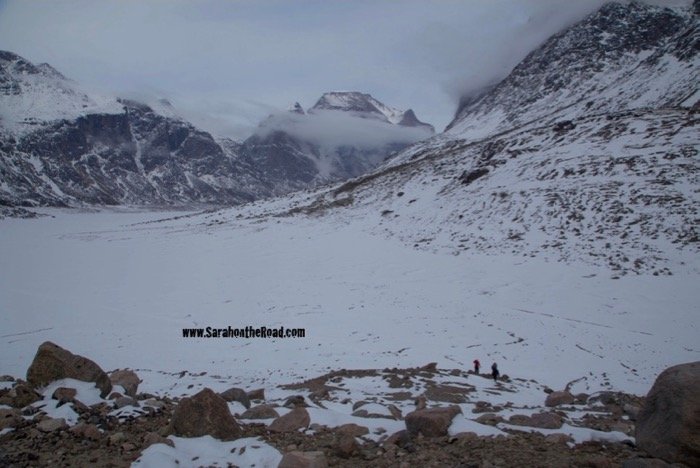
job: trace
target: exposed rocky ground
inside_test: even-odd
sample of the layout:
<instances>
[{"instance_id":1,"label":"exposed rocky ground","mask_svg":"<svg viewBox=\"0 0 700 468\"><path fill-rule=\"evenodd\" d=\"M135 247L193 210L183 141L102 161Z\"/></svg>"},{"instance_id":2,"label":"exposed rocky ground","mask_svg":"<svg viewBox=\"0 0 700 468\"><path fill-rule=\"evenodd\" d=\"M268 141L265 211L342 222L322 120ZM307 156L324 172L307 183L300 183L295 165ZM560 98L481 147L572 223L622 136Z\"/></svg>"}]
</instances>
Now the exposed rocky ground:
<instances>
[{"instance_id":1,"label":"exposed rocky ground","mask_svg":"<svg viewBox=\"0 0 700 468\"><path fill-rule=\"evenodd\" d=\"M698 384L698 363L675 367L662 374L648 398L613 392L601 392L590 395L570 393L568 388L556 392L529 380L504 376L496 383L488 376L458 369L440 369L434 364L412 369L342 370L276 389L230 389L218 394L208 389L182 397L138 393L139 377L130 369L104 373L96 363L49 343L43 343L27 373L27 381L3 376L4 388L0 393L0 463L4 466L123 466L147 464L154 447L175 453L186 438L213 436L224 444L228 441L246 441L246 445L231 449L230 461L218 461L215 466L238 465L247 451L249 456L266 447L276 457L272 466L575 466L587 467L631 466L669 466L634 445L635 421L682 407L687 414L697 413L697 397L682 390ZM652 453L684 467L697 461L697 421L688 416L671 422L656 422L644 428ZM328 418L329 410L353 412L350 418ZM656 403L668 395L669 385L681 397ZM189 466L200 466L197 455L180 461ZM525 395L538 395L538 405L527 404ZM77 388L61 387L69 378ZM269 458L255 466L271 466ZM654 405L664 405L661 412Z\"/></svg>"}]
</instances>

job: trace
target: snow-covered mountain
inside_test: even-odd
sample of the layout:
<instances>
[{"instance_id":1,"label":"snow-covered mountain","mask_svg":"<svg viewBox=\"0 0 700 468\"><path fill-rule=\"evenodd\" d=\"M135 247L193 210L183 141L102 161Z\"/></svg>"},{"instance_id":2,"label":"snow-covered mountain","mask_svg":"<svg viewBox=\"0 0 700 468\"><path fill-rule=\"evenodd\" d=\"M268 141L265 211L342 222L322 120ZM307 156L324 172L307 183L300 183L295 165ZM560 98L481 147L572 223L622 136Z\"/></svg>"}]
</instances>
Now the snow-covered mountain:
<instances>
[{"instance_id":1,"label":"snow-covered mountain","mask_svg":"<svg viewBox=\"0 0 700 468\"><path fill-rule=\"evenodd\" d=\"M328 92L323 95L309 111L312 112L322 110L337 110L352 113L357 116L363 118L372 118L398 125L410 127L422 127L433 133L435 128L432 125L419 121L412 109L404 111L385 105L368 94L357 92Z\"/></svg>"},{"instance_id":2,"label":"snow-covered mountain","mask_svg":"<svg viewBox=\"0 0 700 468\"><path fill-rule=\"evenodd\" d=\"M359 175L377 166L389 154L417 140L415 133L425 138L433 132L406 127L406 133L392 133L393 128L409 124L378 122L370 129L378 140L369 146L342 145L330 148L320 143L328 133L344 135L343 121L306 116L300 105L291 110L311 124L305 128L305 138L276 130L255 135L241 145L229 139L217 139L184 120L166 99L148 104L89 93L47 64L35 65L12 52L0 52L0 206L78 206L84 204L111 205L149 205L236 204ZM314 125L320 120L331 123L331 127ZM410 123L413 113L409 111L404 119ZM346 138L356 138L357 130ZM272 123L269 118L260 128Z\"/></svg>"},{"instance_id":3,"label":"snow-covered mountain","mask_svg":"<svg viewBox=\"0 0 700 468\"><path fill-rule=\"evenodd\" d=\"M162 100L150 106L135 101L99 96L82 91L77 83L67 79L47 64L34 65L16 54L2 51L0 58L0 205L28 206L49 205L59 206L136 204L141 205L176 205L198 203L236 204L271 194L270 186L261 179L252 164L239 156L234 145L217 142L209 133L199 130L180 117L169 102Z\"/></svg>"},{"instance_id":4,"label":"snow-covered mountain","mask_svg":"<svg viewBox=\"0 0 700 468\"><path fill-rule=\"evenodd\" d=\"M671 274L699 252L700 188L700 166L698 158L698 52L700 48L698 13L691 9L670 9L634 3L609 5L552 38L524 59L507 78L479 97L465 100L447 132L408 148L377 170L312 197L299 197L290 205L292 213L334 213L373 220L371 230L391 234L418 248L458 253L473 250L491 253L508 253L606 266L616 275L627 273Z\"/></svg>"},{"instance_id":5,"label":"snow-covered mountain","mask_svg":"<svg viewBox=\"0 0 700 468\"><path fill-rule=\"evenodd\" d=\"M254 135L247 139L242 146L242 154L249 159L255 160L265 177L278 188L277 193L284 193L305 187L343 180L366 173L381 164L386 158L413 143L431 136L434 132L434 127L420 121L412 110L402 111L385 105L368 94L356 92L327 92L307 112L296 102L287 112L273 115L261 123Z\"/></svg>"},{"instance_id":6,"label":"snow-covered mountain","mask_svg":"<svg viewBox=\"0 0 700 468\"><path fill-rule=\"evenodd\" d=\"M676 10L638 3L609 3L584 20L552 37L530 54L502 81L490 89L464 96L454 120L448 127L448 133L467 139L479 138L535 122L545 126L562 120L644 107L658 108L682 106L691 106L699 100L698 84L700 80L697 51L700 44L697 14L689 10Z\"/></svg>"}]
</instances>

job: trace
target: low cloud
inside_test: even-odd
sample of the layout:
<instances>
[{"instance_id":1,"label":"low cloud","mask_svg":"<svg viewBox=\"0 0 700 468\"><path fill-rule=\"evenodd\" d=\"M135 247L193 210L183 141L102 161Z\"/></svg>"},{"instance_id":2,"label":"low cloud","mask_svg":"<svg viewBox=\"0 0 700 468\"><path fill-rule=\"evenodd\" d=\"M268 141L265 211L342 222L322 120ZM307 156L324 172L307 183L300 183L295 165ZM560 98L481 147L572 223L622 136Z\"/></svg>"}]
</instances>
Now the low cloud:
<instances>
[{"instance_id":1,"label":"low cloud","mask_svg":"<svg viewBox=\"0 0 700 468\"><path fill-rule=\"evenodd\" d=\"M255 133L260 136L265 136L275 131L283 131L303 140L311 142L325 148L332 148L342 146L352 146L364 149L378 148L395 143L409 144L429 137L432 133L424 128L399 126L370 118L365 118L345 112L326 110L318 110L305 115L288 112L283 112L272 115L267 119L256 129Z\"/></svg>"}]
</instances>

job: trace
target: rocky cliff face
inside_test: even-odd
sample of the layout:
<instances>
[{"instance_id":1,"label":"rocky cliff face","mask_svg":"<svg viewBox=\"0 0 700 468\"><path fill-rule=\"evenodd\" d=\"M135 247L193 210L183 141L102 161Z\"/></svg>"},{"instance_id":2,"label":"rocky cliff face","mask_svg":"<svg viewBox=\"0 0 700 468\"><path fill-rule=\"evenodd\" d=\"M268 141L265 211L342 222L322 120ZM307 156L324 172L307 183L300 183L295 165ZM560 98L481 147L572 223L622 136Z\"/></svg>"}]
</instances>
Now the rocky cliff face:
<instances>
[{"instance_id":1,"label":"rocky cliff face","mask_svg":"<svg viewBox=\"0 0 700 468\"><path fill-rule=\"evenodd\" d=\"M304 139L279 129L255 135L242 144L226 139L218 140L179 117L168 101L161 101L154 107L135 101L90 95L47 64L35 65L12 52L0 52L0 205L9 206L152 205L237 204L358 175L372 169L390 153L406 146L407 142L396 143L389 141L369 148L341 145L330 147L316 143L314 131L325 132L325 128L310 128L312 134ZM423 125L410 110L406 117L408 125ZM308 118L299 104L291 111L301 118ZM395 125L384 118L387 128Z\"/></svg>"},{"instance_id":2,"label":"rocky cliff face","mask_svg":"<svg viewBox=\"0 0 700 468\"><path fill-rule=\"evenodd\" d=\"M247 159L254 160L266 178L272 182L280 193L355 177L374 169L388 157L414 142L431 136L434 132L434 127L420 121L412 110L401 111L385 105L368 94L356 92L330 92L324 94L306 113L298 103L289 108L289 113L271 116L260 125L257 132L243 143L242 152Z\"/></svg>"},{"instance_id":3,"label":"rocky cliff face","mask_svg":"<svg viewBox=\"0 0 700 468\"><path fill-rule=\"evenodd\" d=\"M503 80L491 88L464 97L454 120L448 127L448 132L466 139L479 138L535 122L545 125L561 120L643 107L658 108L693 105L700 98L697 87L700 77L698 58L700 43L697 13L635 3L610 3L579 23L552 37L530 54Z\"/></svg>"}]
</instances>

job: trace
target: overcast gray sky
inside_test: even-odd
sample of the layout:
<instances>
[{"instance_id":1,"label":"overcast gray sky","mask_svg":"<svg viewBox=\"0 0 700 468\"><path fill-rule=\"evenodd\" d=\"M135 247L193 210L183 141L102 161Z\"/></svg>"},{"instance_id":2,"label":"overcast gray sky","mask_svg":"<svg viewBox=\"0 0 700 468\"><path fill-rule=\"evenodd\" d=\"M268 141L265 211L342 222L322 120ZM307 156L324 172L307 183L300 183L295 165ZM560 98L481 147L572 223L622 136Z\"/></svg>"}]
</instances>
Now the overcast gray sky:
<instances>
[{"instance_id":1,"label":"overcast gray sky","mask_svg":"<svg viewBox=\"0 0 700 468\"><path fill-rule=\"evenodd\" d=\"M0 1L0 48L18 53L33 62L48 62L67 76L87 86L119 95L144 98L167 97L188 119L220 135L244 138L269 113L299 101L305 109L313 105L325 90L354 90L366 92L388 105L402 109L413 108L420 119L442 130L453 116L460 95L505 76L514 65L547 37L597 9L605 0L412 0L404 1L360 0L351 1L215 0L122 1L112 0Z\"/></svg>"}]
</instances>

